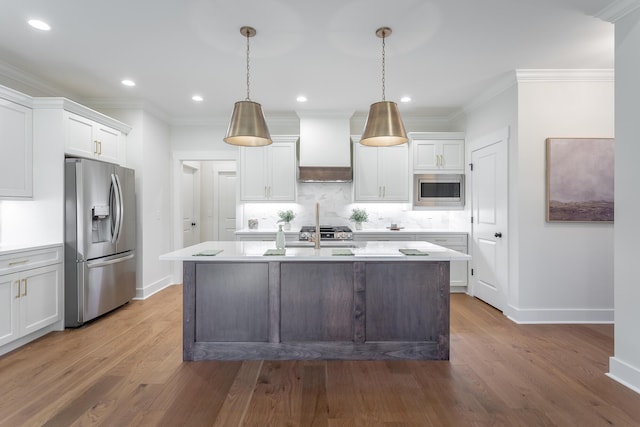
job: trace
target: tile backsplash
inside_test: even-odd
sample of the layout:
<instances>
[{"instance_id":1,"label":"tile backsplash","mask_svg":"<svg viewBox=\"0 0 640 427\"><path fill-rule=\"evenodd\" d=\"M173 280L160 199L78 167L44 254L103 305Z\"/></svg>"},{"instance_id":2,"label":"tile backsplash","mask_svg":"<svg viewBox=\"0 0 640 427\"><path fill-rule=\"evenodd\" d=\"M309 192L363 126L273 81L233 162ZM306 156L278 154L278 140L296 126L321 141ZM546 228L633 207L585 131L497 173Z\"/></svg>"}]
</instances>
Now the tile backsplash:
<instances>
[{"instance_id":1,"label":"tile backsplash","mask_svg":"<svg viewBox=\"0 0 640 427\"><path fill-rule=\"evenodd\" d=\"M248 219L257 219L259 224L258 229L271 230L277 228L279 218L278 211L292 209L296 216L292 222L292 230L297 230L303 225L313 225L315 221L315 209L316 203L320 203L320 223L324 225L350 225L353 229L353 222L348 219L353 208L357 207L366 209L370 220L363 225L363 229L382 229L393 223L408 229L422 228L427 229L442 229L460 231L467 231L469 227L468 213L462 210L449 211L433 210L413 210L410 203L352 203L352 183L299 183L296 203L247 203L241 204L239 228L244 229L248 228Z\"/></svg>"}]
</instances>

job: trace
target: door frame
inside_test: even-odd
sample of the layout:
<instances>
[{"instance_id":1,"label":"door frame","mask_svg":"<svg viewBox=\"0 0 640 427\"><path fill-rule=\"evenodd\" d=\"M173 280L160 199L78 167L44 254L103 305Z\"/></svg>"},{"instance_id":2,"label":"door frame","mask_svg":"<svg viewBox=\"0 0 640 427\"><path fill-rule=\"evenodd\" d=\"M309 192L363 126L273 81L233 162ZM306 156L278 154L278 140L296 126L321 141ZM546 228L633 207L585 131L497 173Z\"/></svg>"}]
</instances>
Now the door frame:
<instances>
[{"instance_id":1,"label":"door frame","mask_svg":"<svg viewBox=\"0 0 640 427\"><path fill-rule=\"evenodd\" d=\"M233 173L236 178L236 189L238 176L237 171L237 163L233 162L221 161L215 160L213 167L213 188L218 189L220 175ZM215 239L219 241L219 234L220 216L218 211L216 211L213 216L213 234ZM213 197L213 203L216 208L220 205L219 200L219 192L215 191ZM238 195L236 191L236 202L238 199ZM236 213L236 219L237 217L237 211Z\"/></svg>"},{"instance_id":2,"label":"door frame","mask_svg":"<svg viewBox=\"0 0 640 427\"><path fill-rule=\"evenodd\" d=\"M190 161L182 161L182 173L184 174L186 168L193 170L193 182L192 186L193 198L192 203L193 215L192 220L196 225L192 228L192 232L198 235L197 241L201 242L201 218L200 211L201 207L200 200L200 194L201 190L200 186L200 182L202 174L201 167L199 163L196 166L196 161L188 160ZM183 195L181 191L181 197L180 201L181 207L181 215L185 214L182 208L184 202L182 199ZM183 217L183 223L184 221L184 215ZM184 230L184 223L183 228Z\"/></svg>"},{"instance_id":3,"label":"door frame","mask_svg":"<svg viewBox=\"0 0 640 427\"><path fill-rule=\"evenodd\" d=\"M171 224L173 232L173 251L183 247L182 227L182 209L181 204L182 196L181 185L182 163L185 161L232 161L237 163L239 159L239 150L234 150L191 151L172 151L171 169L173 178L172 181L172 192L171 203L173 207ZM182 283L183 273L182 262L173 261L173 283ZM239 200L239 188L236 188L236 199Z\"/></svg>"},{"instance_id":4,"label":"door frame","mask_svg":"<svg viewBox=\"0 0 640 427\"><path fill-rule=\"evenodd\" d=\"M495 131L477 138L469 142L467 148L467 157L471 164L472 155L474 151L487 147L496 143L496 141L504 141L505 158L507 163L507 169L506 174L507 178L506 199L505 203L506 209L504 213L506 235L503 241L505 258L504 263L505 267L505 271L498 275L503 280L504 306L501 311L506 314L508 310L510 293L510 288L508 284L510 264L510 255L509 246L511 234L509 228L509 194L510 188L508 180L510 171L509 164L509 150L510 128L506 126ZM475 282L471 274L471 269L474 267L473 258L475 235L475 228L474 223L472 220L469 245L469 251L472 256L472 260L469 264L469 280L467 293L472 296L475 296L474 289ZM470 172L470 177L468 197L471 216L474 211L473 196L473 172Z\"/></svg>"}]
</instances>

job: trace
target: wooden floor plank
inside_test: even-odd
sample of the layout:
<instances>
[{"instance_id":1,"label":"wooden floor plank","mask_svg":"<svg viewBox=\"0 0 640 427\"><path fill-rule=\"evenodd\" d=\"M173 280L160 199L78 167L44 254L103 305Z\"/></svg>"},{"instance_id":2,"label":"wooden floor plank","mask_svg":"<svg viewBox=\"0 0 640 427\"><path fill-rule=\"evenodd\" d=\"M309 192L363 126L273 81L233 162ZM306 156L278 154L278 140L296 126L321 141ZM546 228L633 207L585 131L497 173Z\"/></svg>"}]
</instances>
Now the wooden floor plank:
<instances>
[{"instance_id":1,"label":"wooden floor plank","mask_svg":"<svg viewBox=\"0 0 640 427\"><path fill-rule=\"evenodd\" d=\"M332 427L355 426L430 426L566 426L572 425L637 427L640 419L640 395L607 378L608 360L613 353L613 325L516 325L487 304L463 294L451 295L451 361L304 361L182 362L182 288L174 285L143 301L134 301L85 327L52 333L0 358L0 426L80 425L129 426L323 426Z\"/></svg>"}]
</instances>

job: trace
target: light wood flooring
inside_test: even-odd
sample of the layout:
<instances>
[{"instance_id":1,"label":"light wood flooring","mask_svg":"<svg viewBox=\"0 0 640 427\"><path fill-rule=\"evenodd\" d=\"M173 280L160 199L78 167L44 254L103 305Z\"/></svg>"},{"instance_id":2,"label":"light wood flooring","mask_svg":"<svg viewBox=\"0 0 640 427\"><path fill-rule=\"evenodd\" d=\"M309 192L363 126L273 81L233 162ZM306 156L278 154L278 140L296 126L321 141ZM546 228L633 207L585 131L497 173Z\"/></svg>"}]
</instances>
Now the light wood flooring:
<instances>
[{"instance_id":1,"label":"light wood flooring","mask_svg":"<svg viewBox=\"0 0 640 427\"><path fill-rule=\"evenodd\" d=\"M640 395L607 378L608 358L613 354L613 325L516 325L490 306L464 294L452 295L451 318L451 361L386 361L352 362L336 361L181 362L181 286L173 286L144 301L136 301L80 329L53 333L0 358L0 426L72 426L91 425L118 426L390 426L640 426Z\"/></svg>"}]
</instances>

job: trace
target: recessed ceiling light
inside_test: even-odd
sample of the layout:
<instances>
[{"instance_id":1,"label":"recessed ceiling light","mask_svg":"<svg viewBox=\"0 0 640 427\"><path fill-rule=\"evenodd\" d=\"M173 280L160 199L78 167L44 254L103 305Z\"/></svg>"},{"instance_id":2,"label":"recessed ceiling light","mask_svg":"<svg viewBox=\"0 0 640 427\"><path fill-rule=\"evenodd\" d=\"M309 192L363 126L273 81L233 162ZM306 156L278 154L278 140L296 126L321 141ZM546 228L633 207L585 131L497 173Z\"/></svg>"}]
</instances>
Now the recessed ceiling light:
<instances>
[{"instance_id":1,"label":"recessed ceiling light","mask_svg":"<svg viewBox=\"0 0 640 427\"><path fill-rule=\"evenodd\" d=\"M411 102L411 97L407 96L403 96L400 101L404 103Z\"/></svg>"},{"instance_id":2,"label":"recessed ceiling light","mask_svg":"<svg viewBox=\"0 0 640 427\"><path fill-rule=\"evenodd\" d=\"M125 79L121 81L122 84L126 86L132 87L136 85L135 82L129 79Z\"/></svg>"},{"instance_id":3,"label":"recessed ceiling light","mask_svg":"<svg viewBox=\"0 0 640 427\"><path fill-rule=\"evenodd\" d=\"M200 95L193 95L192 98L192 100L197 102L201 102L205 99Z\"/></svg>"},{"instance_id":4,"label":"recessed ceiling light","mask_svg":"<svg viewBox=\"0 0 640 427\"><path fill-rule=\"evenodd\" d=\"M50 25L43 21L38 19L32 19L28 21L28 24L34 28L44 31L48 31L51 29Z\"/></svg>"},{"instance_id":5,"label":"recessed ceiling light","mask_svg":"<svg viewBox=\"0 0 640 427\"><path fill-rule=\"evenodd\" d=\"M297 101L302 103L307 101L307 97L303 95L301 95L296 98Z\"/></svg>"}]
</instances>

